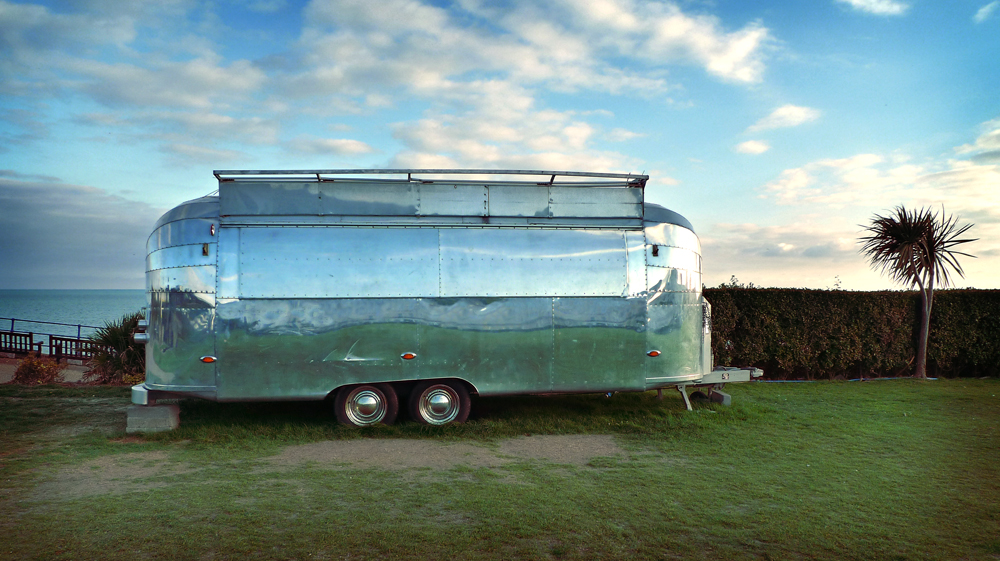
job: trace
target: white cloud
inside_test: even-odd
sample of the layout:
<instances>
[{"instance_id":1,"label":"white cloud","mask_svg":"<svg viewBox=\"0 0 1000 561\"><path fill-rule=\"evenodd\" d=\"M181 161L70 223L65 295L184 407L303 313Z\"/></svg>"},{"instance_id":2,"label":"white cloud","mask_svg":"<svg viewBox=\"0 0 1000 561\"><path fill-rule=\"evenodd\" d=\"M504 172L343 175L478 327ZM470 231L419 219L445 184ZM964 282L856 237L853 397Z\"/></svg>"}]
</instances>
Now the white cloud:
<instances>
[{"instance_id":1,"label":"white cloud","mask_svg":"<svg viewBox=\"0 0 1000 561\"><path fill-rule=\"evenodd\" d=\"M1000 163L1000 119L996 119L982 124L983 133L977 139L974 144L963 145L955 149L957 154L972 154L972 160L977 163Z\"/></svg>"},{"instance_id":2,"label":"white cloud","mask_svg":"<svg viewBox=\"0 0 1000 561\"><path fill-rule=\"evenodd\" d=\"M694 63L722 79L738 82L758 82L764 69L762 49L769 40L769 31L755 22L733 32L725 31L715 17L686 15L674 4L638 4L628 0L598 2L569 0L541 4L524 0L496 3L466 0L449 11L414 0L397 0L375 3L352 0L315 0L306 8L306 26L299 44L302 55L286 84L288 95L341 95L360 97L374 88L403 89L428 97L453 89L454 84L483 80L482 75L523 85L544 84L558 90L571 91L580 89L644 95L667 92L670 88L661 76L668 65Z\"/></svg>"},{"instance_id":3,"label":"white cloud","mask_svg":"<svg viewBox=\"0 0 1000 561\"><path fill-rule=\"evenodd\" d=\"M235 61L225 67L214 60L196 59L184 62L166 62L148 68L127 64L108 64L90 60L72 60L65 63L64 67L84 80L80 88L105 105L136 107L183 107L207 109L223 104L228 100L244 98L258 90L266 78L263 72L244 59Z\"/></svg>"},{"instance_id":4,"label":"white cloud","mask_svg":"<svg viewBox=\"0 0 1000 561\"><path fill-rule=\"evenodd\" d=\"M643 133L638 133L621 128L613 128L606 136L607 140L614 142L623 142L647 136Z\"/></svg>"},{"instance_id":5,"label":"white cloud","mask_svg":"<svg viewBox=\"0 0 1000 561\"><path fill-rule=\"evenodd\" d=\"M295 152L311 154L338 155L355 155L373 153L377 151L371 146L361 141L350 139L338 139L316 138L304 136L295 139L290 142L288 148Z\"/></svg>"},{"instance_id":6,"label":"white cloud","mask_svg":"<svg viewBox=\"0 0 1000 561\"><path fill-rule=\"evenodd\" d=\"M909 4L892 0L836 0L839 2L848 4L856 10L876 15L903 15L909 8Z\"/></svg>"},{"instance_id":7,"label":"white cloud","mask_svg":"<svg viewBox=\"0 0 1000 561\"><path fill-rule=\"evenodd\" d=\"M746 132L756 132L766 130L781 128L793 127L817 120L822 113L818 110L811 108L787 104L776 109L770 114L748 128Z\"/></svg>"},{"instance_id":8,"label":"white cloud","mask_svg":"<svg viewBox=\"0 0 1000 561\"><path fill-rule=\"evenodd\" d=\"M194 162L204 164L210 164L214 165L219 163L237 160L246 158L246 154L239 151L224 149L212 148L179 143L172 143L160 147L163 152L172 156L181 163L189 163Z\"/></svg>"},{"instance_id":9,"label":"white cloud","mask_svg":"<svg viewBox=\"0 0 1000 561\"><path fill-rule=\"evenodd\" d=\"M823 287L833 285L835 276L854 280L852 288L869 288L860 286L860 280L854 281L858 275L868 280L865 263L857 251L857 227L852 223L831 226L817 223L813 216L806 216L799 220L781 226L723 223L712 224L700 231L705 266L704 281L707 286L715 286L735 276L745 283L750 282L758 286L788 286L789 278L796 278L802 287Z\"/></svg>"},{"instance_id":10,"label":"white cloud","mask_svg":"<svg viewBox=\"0 0 1000 561\"><path fill-rule=\"evenodd\" d=\"M735 150L739 153L758 155L768 151L771 147L768 143L758 140L751 140L738 144Z\"/></svg>"},{"instance_id":11,"label":"white cloud","mask_svg":"<svg viewBox=\"0 0 1000 561\"><path fill-rule=\"evenodd\" d=\"M976 13L973 18L974 22L978 24L982 23L988 19L1000 6L1000 1L993 1L981 7Z\"/></svg>"}]
</instances>

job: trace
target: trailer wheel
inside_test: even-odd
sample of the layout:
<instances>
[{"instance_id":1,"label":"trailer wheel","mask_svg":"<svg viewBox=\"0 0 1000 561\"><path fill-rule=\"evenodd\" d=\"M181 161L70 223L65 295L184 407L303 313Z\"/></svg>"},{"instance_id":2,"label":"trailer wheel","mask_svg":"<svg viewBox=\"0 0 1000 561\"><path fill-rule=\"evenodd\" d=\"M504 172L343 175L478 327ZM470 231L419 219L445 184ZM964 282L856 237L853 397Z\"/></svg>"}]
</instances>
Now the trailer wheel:
<instances>
[{"instance_id":1,"label":"trailer wheel","mask_svg":"<svg viewBox=\"0 0 1000 561\"><path fill-rule=\"evenodd\" d=\"M368 385L348 386L343 388L338 392L335 404L338 421L346 425L360 427L370 426L381 423L388 425L393 423L397 417L399 408L397 394L390 384L379 384L377 385Z\"/></svg>"},{"instance_id":2,"label":"trailer wheel","mask_svg":"<svg viewBox=\"0 0 1000 561\"><path fill-rule=\"evenodd\" d=\"M699 390L700 391L695 391L690 394L689 398L691 401L706 402L710 400L709 395Z\"/></svg>"},{"instance_id":3,"label":"trailer wheel","mask_svg":"<svg viewBox=\"0 0 1000 561\"><path fill-rule=\"evenodd\" d=\"M410 395L409 407L412 420L429 425L444 425L450 423L464 423L468 418L471 408L471 400L467 389L461 382L453 381L426 381L418 383Z\"/></svg>"}]
</instances>

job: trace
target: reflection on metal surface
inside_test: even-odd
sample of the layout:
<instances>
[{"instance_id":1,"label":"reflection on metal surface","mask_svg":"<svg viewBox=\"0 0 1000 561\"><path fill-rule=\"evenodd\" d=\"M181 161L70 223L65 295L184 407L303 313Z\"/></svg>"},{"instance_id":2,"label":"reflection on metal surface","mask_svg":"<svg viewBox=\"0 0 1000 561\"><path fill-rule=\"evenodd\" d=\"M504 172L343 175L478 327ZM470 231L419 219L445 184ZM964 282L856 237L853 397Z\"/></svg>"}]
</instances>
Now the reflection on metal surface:
<instances>
[{"instance_id":1,"label":"reflection on metal surface","mask_svg":"<svg viewBox=\"0 0 1000 561\"><path fill-rule=\"evenodd\" d=\"M626 292L626 261L623 234L618 231L518 229L491 230L449 229L440 231L441 297L570 296L620 296Z\"/></svg>"},{"instance_id":2,"label":"reflection on metal surface","mask_svg":"<svg viewBox=\"0 0 1000 561\"><path fill-rule=\"evenodd\" d=\"M151 253L157 250L174 246L187 245L211 241L211 234L206 235L206 231L214 227L218 217L182 219L164 224L156 229L150 236L147 242L147 253Z\"/></svg>"},{"instance_id":3,"label":"reflection on metal surface","mask_svg":"<svg viewBox=\"0 0 1000 561\"><path fill-rule=\"evenodd\" d=\"M147 261L148 317L147 388L224 400L273 399L322 399L340 387L409 381L449 379L466 381L481 395L557 392L639 391L699 379L711 370L710 311L702 297L700 243L684 217L655 205L642 204L644 179L616 178L614 187L592 179L589 187L505 181L326 180L237 177L220 182L220 196L193 200L163 215L149 239ZM441 420L458 413L457 399L445 384L420 399L420 414ZM363 392L347 400L345 411L358 425L378 416L379 404Z\"/></svg>"},{"instance_id":4,"label":"reflection on metal surface","mask_svg":"<svg viewBox=\"0 0 1000 561\"><path fill-rule=\"evenodd\" d=\"M239 230L239 298L309 298L392 297L430 297L438 294L438 232L432 229L344 228L247 228ZM231 257L227 254L224 258L229 265Z\"/></svg>"}]
</instances>

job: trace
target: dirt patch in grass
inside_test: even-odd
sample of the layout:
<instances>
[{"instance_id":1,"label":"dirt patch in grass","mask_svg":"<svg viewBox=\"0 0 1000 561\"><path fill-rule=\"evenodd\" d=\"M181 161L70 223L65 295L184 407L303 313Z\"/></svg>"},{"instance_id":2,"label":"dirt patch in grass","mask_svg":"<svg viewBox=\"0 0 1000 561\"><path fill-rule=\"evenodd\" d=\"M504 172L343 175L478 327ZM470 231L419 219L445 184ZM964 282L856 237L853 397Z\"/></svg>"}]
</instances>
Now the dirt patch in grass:
<instances>
[{"instance_id":1,"label":"dirt patch in grass","mask_svg":"<svg viewBox=\"0 0 1000 561\"><path fill-rule=\"evenodd\" d=\"M519 459L542 460L557 464L586 465L593 459L597 457L615 456L623 454L624 450L620 448L611 435L537 435L539 436L522 437L502 442L500 446L500 453L504 456L511 456Z\"/></svg>"},{"instance_id":2,"label":"dirt patch in grass","mask_svg":"<svg viewBox=\"0 0 1000 561\"><path fill-rule=\"evenodd\" d=\"M444 443L428 440L382 439L368 439L341 441L328 441L288 447L282 453L266 460L278 466L293 466L313 463L322 465L387 469L429 468L444 469L458 466L477 467L496 467L518 460L540 460L560 464L585 465L594 457L613 456L623 453L611 435L548 435L524 437L503 441L497 448L465 443Z\"/></svg>"},{"instance_id":3,"label":"dirt patch in grass","mask_svg":"<svg viewBox=\"0 0 1000 561\"><path fill-rule=\"evenodd\" d=\"M463 443L446 443L429 440L385 439L366 439L320 442L286 447L279 455L261 459L272 471L310 465L334 468L370 468L388 470L430 469L444 470L456 467L481 468L495 468L517 462L538 461L579 466L593 466L593 459L619 456L625 453L610 435L546 435L514 438L492 446ZM60 471L52 478L39 484L31 495L36 500L69 500L99 495L120 495L139 490L167 486L171 477L195 472L207 467L171 461L169 452L161 450L103 456ZM126 437L115 442L128 441Z\"/></svg>"},{"instance_id":4,"label":"dirt patch in grass","mask_svg":"<svg viewBox=\"0 0 1000 561\"><path fill-rule=\"evenodd\" d=\"M164 486L166 482L157 482L156 478L173 476L197 471L189 465L170 462L168 451L149 451L105 456L62 470L53 479L40 483L34 491L33 498L37 500L68 500L98 495L118 495L127 493L141 487L145 489Z\"/></svg>"}]
</instances>

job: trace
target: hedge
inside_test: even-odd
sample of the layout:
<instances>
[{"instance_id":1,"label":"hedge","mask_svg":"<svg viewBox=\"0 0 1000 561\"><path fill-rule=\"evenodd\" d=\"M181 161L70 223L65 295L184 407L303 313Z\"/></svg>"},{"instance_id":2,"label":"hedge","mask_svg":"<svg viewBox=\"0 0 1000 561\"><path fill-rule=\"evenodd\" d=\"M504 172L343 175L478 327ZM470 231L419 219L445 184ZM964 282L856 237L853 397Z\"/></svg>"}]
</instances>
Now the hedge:
<instances>
[{"instance_id":1,"label":"hedge","mask_svg":"<svg viewBox=\"0 0 1000 561\"><path fill-rule=\"evenodd\" d=\"M917 292L888 291L880 292L858 292L835 290L769 289L737 287L705 288L704 295L712 306L712 343L716 366L756 366L764 369L766 379L791 379L882 377L911 375L916 351L920 298ZM1000 367L1000 290L940 290L935 292L928 352L928 376L998 376Z\"/></svg>"}]
</instances>

